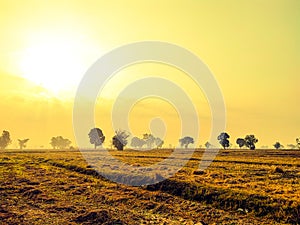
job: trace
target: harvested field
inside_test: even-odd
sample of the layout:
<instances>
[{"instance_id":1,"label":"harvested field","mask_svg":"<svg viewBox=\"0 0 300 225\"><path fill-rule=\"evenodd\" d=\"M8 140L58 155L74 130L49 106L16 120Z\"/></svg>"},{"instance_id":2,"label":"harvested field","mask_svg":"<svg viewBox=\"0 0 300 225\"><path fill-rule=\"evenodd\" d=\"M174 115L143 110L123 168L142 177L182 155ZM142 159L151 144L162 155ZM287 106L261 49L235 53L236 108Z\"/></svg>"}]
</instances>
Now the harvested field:
<instances>
[{"instance_id":1,"label":"harvested field","mask_svg":"<svg viewBox=\"0 0 300 225\"><path fill-rule=\"evenodd\" d=\"M172 177L157 184L134 187L115 183L101 176L87 164L79 151L30 150L23 151L8 150L1 152L0 159L0 218L1 224L300 224L300 151L280 150L222 150L208 169L203 172L197 170L203 150L197 150L188 164ZM161 161L171 153L170 149L148 151L148 152L128 150L122 151L110 151L113 156L129 164L136 165L147 165Z\"/></svg>"}]
</instances>

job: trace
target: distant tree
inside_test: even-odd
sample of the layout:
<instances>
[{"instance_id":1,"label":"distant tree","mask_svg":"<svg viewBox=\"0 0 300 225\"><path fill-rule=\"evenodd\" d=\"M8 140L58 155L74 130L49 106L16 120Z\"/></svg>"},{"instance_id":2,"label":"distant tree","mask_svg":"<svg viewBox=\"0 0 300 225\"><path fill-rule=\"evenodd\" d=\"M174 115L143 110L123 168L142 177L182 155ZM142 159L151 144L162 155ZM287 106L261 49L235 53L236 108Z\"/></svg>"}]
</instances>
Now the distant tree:
<instances>
[{"instance_id":1,"label":"distant tree","mask_svg":"<svg viewBox=\"0 0 300 225\"><path fill-rule=\"evenodd\" d=\"M28 139L22 139L24 140L18 139L19 145L19 146L21 150L26 147L26 143L30 140Z\"/></svg>"},{"instance_id":2,"label":"distant tree","mask_svg":"<svg viewBox=\"0 0 300 225\"><path fill-rule=\"evenodd\" d=\"M272 146L276 147L274 148L277 149L285 147L279 143L281 142L277 142Z\"/></svg>"},{"instance_id":3,"label":"distant tree","mask_svg":"<svg viewBox=\"0 0 300 225\"><path fill-rule=\"evenodd\" d=\"M185 137L184 137L180 139L179 140L181 147L189 148L188 147L189 144L193 144L194 143L194 139L191 137L187 136Z\"/></svg>"},{"instance_id":4,"label":"distant tree","mask_svg":"<svg viewBox=\"0 0 300 225\"><path fill-rule=\"evenodd\" d=\"M131 144L130 145L135 148L143 148L141 147L147 143L144 141L144 140L137 137L133 137L131 140Z\"/></svg>"},{"instance_id":5,"label":"distant tree","mask_svg":"<svg viewBox=\"0 0 300 225\"><path fill-rule=\"evenodd\" d=\"M251 150L255 150L255 145L258 141L257 137L256 139L254 135L246 135L245 140L244 138L245 142L246 147L247 147Z\"/></svg>"},{"instance_id":6,"label":"distant tree","mask_svg":"<svg viewBox=\"0 0 300 225\"><path fill-rule=\"evenodd\" d=\"M72 142L69 139L61 137L63 136L58 136L56 137L52 137L50 143L50 144L53 148L54 149L64 149L69 148L69 147L71 143Z\"/></svg>"},{"instance_id":7,"label":"distant tree","mask_svg":"<svg viewBox=\"0 0 300 225\"><path fill-rule=\"evenodd\" d=\"M88 135L90 140L90 143L93 144L95 149L98 147L96 146L101 146L105 140L105 136L103 134L102 130L98 128L92 128L89 133Z\"/></svg>"},{"instance_id":8,"label":"distant tree","mask_svg":"<svg viewBox=\"0 0 300 225\"><path fill-rule=\"evenodd\" d=\"M128 142L127 139L130 135L127 131L123 130L117 130L116 132L115 130L115 135L113 136L112 141L113 145L119 150L123 150L124 148L124 146L126 146Z\"/></svg>"},{"instance_id":9,"label":"distant tree","mask_svg":"<svg viewBox=\"0 0 300 225\"><path fill-rule=\"evenodd\" d=\"M59 139L59 147L60 149L64 149L69 148L72 142L68 139L66 138L64 138L60 136Z\"/></svg>"},{"instance_id":10,"label":"distant tree","mask_svg":"<svg viewBox=\"0 0 300 225\"><path fill-rule=\"evenodd\" d=\"M10 143L11 145L12 140L11 142L10 133L8 131L4 130L3 129L2 136L0 136L0 149L5 149Z\"/></svg>"},{"instance_id":11,"label":"distant tree","mask_svg":"<svg viewBox=\"0 0 300 225\"><path fill-rule=\"evenodd\" d=\"M223 132L216 138L220 141L219 142L224 149L228 148L230 144L228 139L231 137L227 134L229 133Z\"/></svg>"},{"instance_id":12,"label":"distant tree","mask_svg":"<svg viewBox=\"0 0 300 225\"><path fill-rule=\"evenodd\" d=\"M294 144L289 144L286 146L290 149L295 149L297 146Z\"/></svg>"},{"instance_id":13,"label":"distant tree","mask_svg":"<svg viewBox=\"0 0 300 225\"><path fill-rule=\"evenodd\" d=\"M162 148L162 147L164 143L164 142L161 138L157 137L154 139L154 142L157 148Z\"/></svg>"},{"instance_id":14,"label":"distant tree","mask_svg":"<svg viewBox=\"0 0 300 225\"><path fill-rule=\"evenodd\" d=\"M241 147L245 146L245 140L243 138L239 138L236 140L236 144L238 144L239 148L243 148Z\"/></svg>"},{"instance_id":15,"label":"distant tree","mask_svg":"<svg viewBox=\"0 0 300 225\"><path fill-rule=\"evenodd\" d=\"M143 139L146 143L147 147L150 149L152 149L153 145L155 142L155 138L152 134L148 134L147 133L143 134Z\"/></svg>"},{"instance_id":16,"label":"distant tree","mask_svg":"<svg viewBox=\"0 0 300 225\"><path fill-rule=\"evenodd\" d=\"M58 148L58 142L56 137L52 137L50 141L50 144L53 148L54 149Z\"/></svg>"},{"instance_id":17,"label":"distant tree","mask_svg":"<svg viewBox=\"0 0 300 225\"><path fill-rule=\"evenodd\" d=\"M296 138L296 145L298 148L299 150L300 148L300 138Z\"/></svg>"},{"instance_id":18,"label":"distant tree","mask_svg":"<svg viewBox=\"0 0 300 225\"><path fill-rule=\"evenodd\" d=\"M275 149L279 149L280 148L280 144L281 143L277 142L273 145L275 148Z\"/></svg>"},{"instance_id":19,"label":"distant tree","mask_svg":"<svg viewBox=\"0 0 300 225\"><path fill-rule=\"evenodd\" d=\"M205 144L205 147L208 149L212 147L212 144L211 143L207 141Z\"/></svg>"}]
</instances>

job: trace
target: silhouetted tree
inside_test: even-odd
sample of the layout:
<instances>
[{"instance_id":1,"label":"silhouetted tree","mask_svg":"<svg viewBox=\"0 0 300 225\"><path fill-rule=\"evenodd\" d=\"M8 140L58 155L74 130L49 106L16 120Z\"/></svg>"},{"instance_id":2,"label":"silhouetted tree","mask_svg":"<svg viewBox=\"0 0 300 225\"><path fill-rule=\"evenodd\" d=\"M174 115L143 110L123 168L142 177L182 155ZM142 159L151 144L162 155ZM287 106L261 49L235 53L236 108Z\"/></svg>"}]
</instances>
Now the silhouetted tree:
<instances>
[{"instance_id":1,"label":"silhouetted tree","mask_svg":"<svg viewBox=\"0 0 300 225\"><path fill-rule=\"evenodd\" d=\"M280 142L276 142L273 146L275 147L275 149L283 148L283 145L280 144Z\"/></svg>"},{"instance_id":2,"label":"silhouetted tree","mask_svg":"<svg viewBox=\"0 0 300 225\"><path fill-rule=\"evenodd\" d=\"M10 138L10 133L8 131L4 130L3 129L2 136L0 136L0 149L4 149L12 142Z\"/></svg>"},{"instance_id":3,"label":"silhouetted tree","mask_svg":"<svg viewBox=\"0 0 300 225\"><path fill-rule=\"evenodd\" d=\"M131 144L130 145L135 148L138 147L136 148L140 148L145 144L147 143L144 141L144 140L137 137L133 137L131 140Z\"/></svg>"},{"instance_id":4,"label":"silhouetted tree","mask_svg":"<svg viewBox=\"0 0 300 225\"><path fill-rule=\"evenodd\" d=\"M145 133L144 135L143 133L143 139L146 143L147 147L150 149L152 149L153 145L155 141L155 137L151 134L149 134Z\"/></svg>"},{"instance_id":5,"label":"silhouetted tree","mask_svg":"<svg viewBox=\"0 0 300 225\"><path fill-rule=\"evenodd\" d=\"M296 144L298 148L299 150L300 148L300 138L296 138Z\"/></svg>"},{"instance_id":6,"label":"silhouetted tree","mask_svg":"<svg viewBox=\"0 0 300 225\"><path fill-rule=\"evenodd\" d=\"M237 143L239 147L242 148L244 145L245 147L245 140L242 138L238 138L236 141L236 145Z\"/></svg>"},{"instance_id":7,"label":"silhouetted tree","mask_svg":"<svg viewBox=\"0 0 300 225\"><path fill-rule=\"evenodd\" d=\"M205 144L205 147L208 149L212 147L212 144L211 143L207 141Z\"/></svg>"},{"instance_id":8,"label":"silhouetted tree","mask_svg":"<svg viewBox=\"0 0 300 225\"><path fill-rule=\"evenodd\" d=\"M162 148L162 147L164 143L164 141L158 137L156 137L154 141L157 148Z\"/></svg>"},{"instance_id":9,"label":"silhouetted tree","mask_svg":"<svg viewBox=\"0 0 300 225\"><path fill-rule=\"evenodd\" d=\"M66 138L61 137L63 136L59 136L59 147L60 149L64 149L69 148L72 142L68 139Z\"/></svg>"},{"instance_id":10,"label":"silhouetted tree","mask_svg":"<svg viewBox=\"0 0 300 225\"><path fill-rule=\"evenodd\" d=\"M191 137L187 136L185 137L184 137L180 139L179 140L181 147L185 146L183 147L188 148L189 143L190 144L193 144L194 143L194 139Z\"/></svg>"},{"instance_id":11,"label":"silhouetted tree","mask_svg":"<svg viewBox=\"0 0 300 225\"><path fill-rule=\"evenodd\" d=\"M90 143L93 144L95 149L98 147L96 146L101 146L105 140L105 136L103 134L102 130L98 128L94 128L92 129L91 129L88 135L90 140Z\"/></svg>"},{"instance_id":12,"label":"silhouetted tree","mask_svg":"<svg viewBox=\"0 0 300 225\"><path fill-rule=\"evenodd\" d=\"M58 136L56 137L52 137L50 143L50 144L53 148L54 149L62 149L69 148L69 147L71 143L72 142L68 139L62 137L62 136Z\"/></svg>"},{"instance_id":13,"label":"silhouetted tree","mask_svg":"<svg viewBox=\"0 0 300 225\"><path fill-rule=\"evenodd\" d=\"M229 133L223 132L216 138L220 141L219 142L224 149L228 148L229 146L229 140L227 140L231 137L227 134Z\"/></svg>"},{"instance_id":14,"label":"silhouetted tree","mask_svg":"<svg viewBox=\"0 0 300 225\"><path fill-rule=\"evenodd\" d=\"M123 150L124 146L128 145L127 144L127 139L130 135L127 131L123 130L117 130L116 132L115 130L115 135L113 136L112 141L113 145L119 150Z\"/></svg>"},{"instance_id":15,"label":"silhouetted tree","mask_svg":"<svg viewBox=\"0 0 300 225\"><path fill-rule=\"evenodd\" d=\"M58 142L56 138L57 137L52 137L50 141L50 144L53 148L54 149L58 148Z\"/></svg>"},{"instance_id":16,"label":"silhouetted tree","mask_svg":"<svg viewBox=\"0 0 300 225\"><path fill-rule=\"evenodd\" d=\"M30 140L28 139L22 139L24 140L18 139L19 145L19 146L21 150L26 147L26 143Z\"/></svg>"},{"instance_id":17,"label":"silhouetted tree","mask_svg":"<svg viewBox=\"0 0 300 225\"><path fill-rule=\"evenodd\" d=\"M255 150L255 143L259 142L258 141L257 137L256 139L254 135L246 135L245 140L244 138L245 142L246 147L247 147L251 150Z\"/></svg>"}]
</instances>

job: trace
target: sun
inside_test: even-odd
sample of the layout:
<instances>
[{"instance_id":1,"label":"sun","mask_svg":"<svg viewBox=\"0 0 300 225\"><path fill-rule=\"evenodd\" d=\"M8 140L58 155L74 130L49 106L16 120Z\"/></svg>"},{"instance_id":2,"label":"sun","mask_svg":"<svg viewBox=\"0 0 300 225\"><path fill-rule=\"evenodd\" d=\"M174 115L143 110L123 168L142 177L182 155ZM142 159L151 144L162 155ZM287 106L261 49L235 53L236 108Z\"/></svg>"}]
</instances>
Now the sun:
<instances>
[{"instance_id":1,"label":"sun","mask_svg":"<svg viewBox=\"0 0 300 225\"><path fill-rule=\"evenodd\" d=\"M22 55L21 63L20 64L22 76L38 85L43 87L53 94L58 94L72 89L77 85L87 69L89 65L87 53L90 46L85 45L82 41L74 39L73 37L53 37L45 36L47 37L40 38L26 48Z\"/></svg>"}]
</instances>

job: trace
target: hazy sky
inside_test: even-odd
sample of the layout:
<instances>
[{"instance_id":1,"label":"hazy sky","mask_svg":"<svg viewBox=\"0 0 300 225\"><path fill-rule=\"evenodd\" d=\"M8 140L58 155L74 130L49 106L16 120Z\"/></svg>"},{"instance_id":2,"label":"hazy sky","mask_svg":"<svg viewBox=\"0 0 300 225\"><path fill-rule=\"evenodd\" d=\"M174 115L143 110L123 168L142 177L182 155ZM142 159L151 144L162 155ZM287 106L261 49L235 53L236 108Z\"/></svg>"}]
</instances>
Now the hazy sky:
<instances>
[{"instance_id":1,"label":"hazy sky","mask_svg":"<svg viewBox=\"0 0 300 225\"><path fill-rule=\"evenodd\" d=\"M72 109L76 87L87 69L102 55L119 46L133 42L147 40L165 41L179 45L194 53L207 64L221 87L227 110L227 131L231 136L231 142L240 137L253 133L259 140L258 146L274 144L278 140L284 145L295 142L296 137L300 137L300 109L299 104L300 88L300 4L299 0L241 1L162 1L96 1L32 1L0 0L0 7L0 110L0 130L9 130L14 141L11 147L16 147L18 138L30 138L28 145L32 147L44 146L49 148L49 141L52 136L62 135L74 141L72 122ZM109 116L111 106L121 89L144 76L153 75L171 80L181 87L192 99L198 112L201 126L200 143L207 141L210 125L210 115L209 106L203 95L192 82L185 78L175 79L174 74L183 73L161 65L135 65L120 71L106 86L96 108L96 124L105 131L108 144L112 133ZM134 135L140 135L145 131L149 132L149 122L156 117L163 119L166 127L166 143L175 142L180 125L175 108L160 99L145 99L138 102L132 110L129 118ZM153 131L160 135L162 124L156 119L158 125Z\"/></svg>"}]
</instances>

